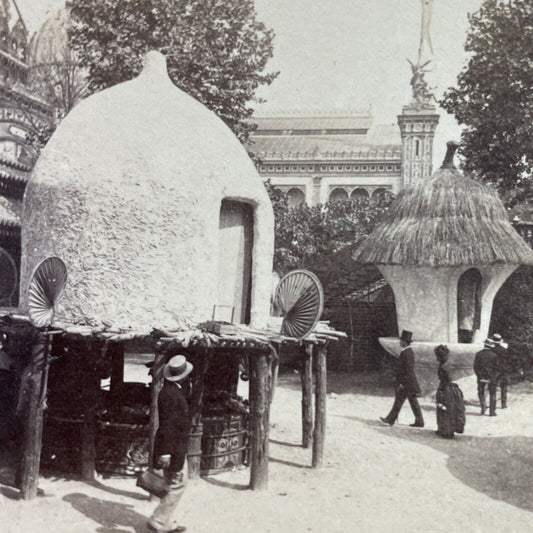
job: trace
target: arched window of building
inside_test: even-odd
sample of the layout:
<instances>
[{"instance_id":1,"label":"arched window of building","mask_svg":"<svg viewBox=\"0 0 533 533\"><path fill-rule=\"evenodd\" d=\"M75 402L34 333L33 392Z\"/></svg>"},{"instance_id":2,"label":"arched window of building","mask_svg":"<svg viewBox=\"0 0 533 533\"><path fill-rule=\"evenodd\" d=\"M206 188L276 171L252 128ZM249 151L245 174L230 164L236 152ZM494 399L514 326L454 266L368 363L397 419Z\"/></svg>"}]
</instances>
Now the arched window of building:
<instances>
[{"instance_id":1,"label":"arched window of building","mask_svg":"<svg viewBox=\"0 0 533 533\"><path fill-rule=\"evenodd\" d=\"M348 200L348 194L345 189L340 188L336 188L331 191L331 192L329 196L329 202L336 202Z\"/></svg>"},{"instance_id":2,"label":"arched window of building","mask_svg":"<svg viewBox=\"0 0 533 533\"><path fill-rule=\"evenodd\" d=\"M350 197L352 200L361 201L368 201L369 199L369 194L367 190L361 187L358 187L351 192Z\"/></svg>"},{"instance_id":3,"label":"arched window of building","mask_svg":"<svg viewBox=\"0 0 533 533\"><path fill-rule=\"evenodd\" d=\"M415 139L415 156L418 157L420 156L420 141L419 139Z\"/></svg>"},{"instance_id":4,"label":"arched window of building","mask_svg":"<svg viewBox=\"0 0 533 533\"><path fill-rule=\"evenodd\" d=\"M305 203L305 196L303 192L297 188L291 188L286 194L289 209L290 208L298 208Z\"/></svg>"},{"instance_id":5,"label":"arched window of building","mask_svg":"<svg viewBox=\"0 0 533 533\"><path fill-rule=\"evenodd\" d=\"M388 191L384 188L380 187L373 191L371 198L372 203L373 202L378 202L383 199L387 192Z\"/></svg>"}]
</instances>

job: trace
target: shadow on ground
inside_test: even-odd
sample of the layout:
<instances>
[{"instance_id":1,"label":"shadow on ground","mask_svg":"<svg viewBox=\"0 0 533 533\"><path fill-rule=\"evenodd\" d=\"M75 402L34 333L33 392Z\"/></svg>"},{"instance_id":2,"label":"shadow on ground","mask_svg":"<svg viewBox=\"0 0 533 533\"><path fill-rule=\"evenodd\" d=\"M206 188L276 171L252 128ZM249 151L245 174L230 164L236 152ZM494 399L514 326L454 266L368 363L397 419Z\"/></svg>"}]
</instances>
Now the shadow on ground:
<instances>
[{"instance_id":1,"label":"shadow on ground","mask_svg":"<svg viewBox=\"0 0 533 533\"><path fill-rule=\"evenodd\" d=\"M73 493L64 496L63 500L70 503L72 507L83 514L88 518L102 525L95 530L97 533L131 533L131 528L137 533L145 533L147 518L134 510L132 505L106 501L88 496L81 493Z\"/></svg>"},{"instance_id":2,"label":"shadow on ground","mask_svg":"<svg viewBox=\"0 0 533 533\"><path fill-rule=\"evenodd\" d=\"M363 394L371 396L388 396L393 394L394 386L391 380L384 374L377 372L361 372L357 373L343 372L328 372L327 377L327 393L342 394ZM287 371L279 375L278 380L278 384L291 390L301 390L300 371Z\"/></svg>"},{"instance_id":3,"label":"shadow on ground","mask_svg":"<svg viewBox=\"0 0 533 533\"><path fill-rule=\"evenodd\" d=\"M533 499L531 495L531 478L533 470L533 438L522 436L480 437L465 435L456 435L454 439L444 439L438 436L433 429L414 429L407 426L396 425L392 428L383 426L379 421L349 416L344 418L360 421L373 428L389 436L407 440L431 447L448 456L447 467L456 478L469 487L494 499L502 501L533 513Z\"/></svg>"}]
</instances>

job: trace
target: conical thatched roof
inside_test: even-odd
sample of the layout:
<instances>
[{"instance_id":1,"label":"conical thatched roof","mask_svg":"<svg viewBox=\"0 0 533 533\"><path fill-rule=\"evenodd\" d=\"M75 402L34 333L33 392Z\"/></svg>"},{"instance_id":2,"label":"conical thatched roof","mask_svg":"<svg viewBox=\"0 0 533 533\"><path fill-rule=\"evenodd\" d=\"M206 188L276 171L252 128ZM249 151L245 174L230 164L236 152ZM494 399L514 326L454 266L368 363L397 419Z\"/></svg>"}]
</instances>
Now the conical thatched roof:
<instances>
[{"instance_id":1,"label":"conical thatched roof","mask_svg":"<svg viewBox=\"0 0 533 533\"><path fill-rule=\"evenodd\" d=\"M494 190L461 174L453 165L453 153L457 145L449 142L449 152L442 167L433 173L430 178L416 183L400 193L390 207L384 219L354 253L354 261L365 264L396 264L408 266L428 266L435 267L502 263L513 264L533 264L533 252L511 225L503 204Z\"/></svg>"}]
</instances>

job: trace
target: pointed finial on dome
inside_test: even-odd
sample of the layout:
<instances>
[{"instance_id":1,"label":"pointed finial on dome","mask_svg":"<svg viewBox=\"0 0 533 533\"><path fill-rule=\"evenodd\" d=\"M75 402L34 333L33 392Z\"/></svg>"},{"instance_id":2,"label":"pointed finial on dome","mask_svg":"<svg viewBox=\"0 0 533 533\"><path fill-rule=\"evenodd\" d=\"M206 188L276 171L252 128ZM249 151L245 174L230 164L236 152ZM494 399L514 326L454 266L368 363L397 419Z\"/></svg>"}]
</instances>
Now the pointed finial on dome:
<instances>
[{"instance_id":1,"label":"pointed finial on dome","mask_svg":"<svg viewBox=\"0 0 533 533\"><path fill-rule=\"evenodd\" d=\"M447 144L447 149L445 157L443 162L441 168L446 168L455 169L454 160L454 156L456 151L458 147L458 143L454 141L448 141Z\"/></svg>"},{"instance_id":2,"label":"pointed finial on dome","mask_svg":"<svg viewBox=\"0 0 533 533\"><path fill-rule=\"evenodd\" d=\"M166 57L160 52L155 50L151 50L146 53L143 59L143 69L142 74L148 74L149 76L153 76L162 77L160 76L168 77Z\"/></svg>"}]
</instances>

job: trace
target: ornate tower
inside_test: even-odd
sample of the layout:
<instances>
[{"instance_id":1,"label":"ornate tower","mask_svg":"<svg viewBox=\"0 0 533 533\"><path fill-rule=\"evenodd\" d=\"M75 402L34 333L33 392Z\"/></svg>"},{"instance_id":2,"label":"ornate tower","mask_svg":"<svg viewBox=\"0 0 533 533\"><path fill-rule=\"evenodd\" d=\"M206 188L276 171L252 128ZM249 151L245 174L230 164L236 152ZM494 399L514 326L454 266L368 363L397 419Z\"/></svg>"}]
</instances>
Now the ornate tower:
<instances>
[{"instance_id":1,"label":"ornate tower","mask_svg":"<svg viewBox=\"0 0 533 533\"><path fill-rule=\"evenodd\" d=\"M421 0L422 7L421 37L416 66L411 61L412 77L410 83L412 87L412 100L408 105L403 107L403 111L398 117L398 123L400 128L402 144L402 189L414 182L429 177L432 173L433 145L434 133L440 117L436 112L435 99L431 88L425 78L431 59L432 49L429 31L433 0Z\"/></svg>"}]
</instances>

